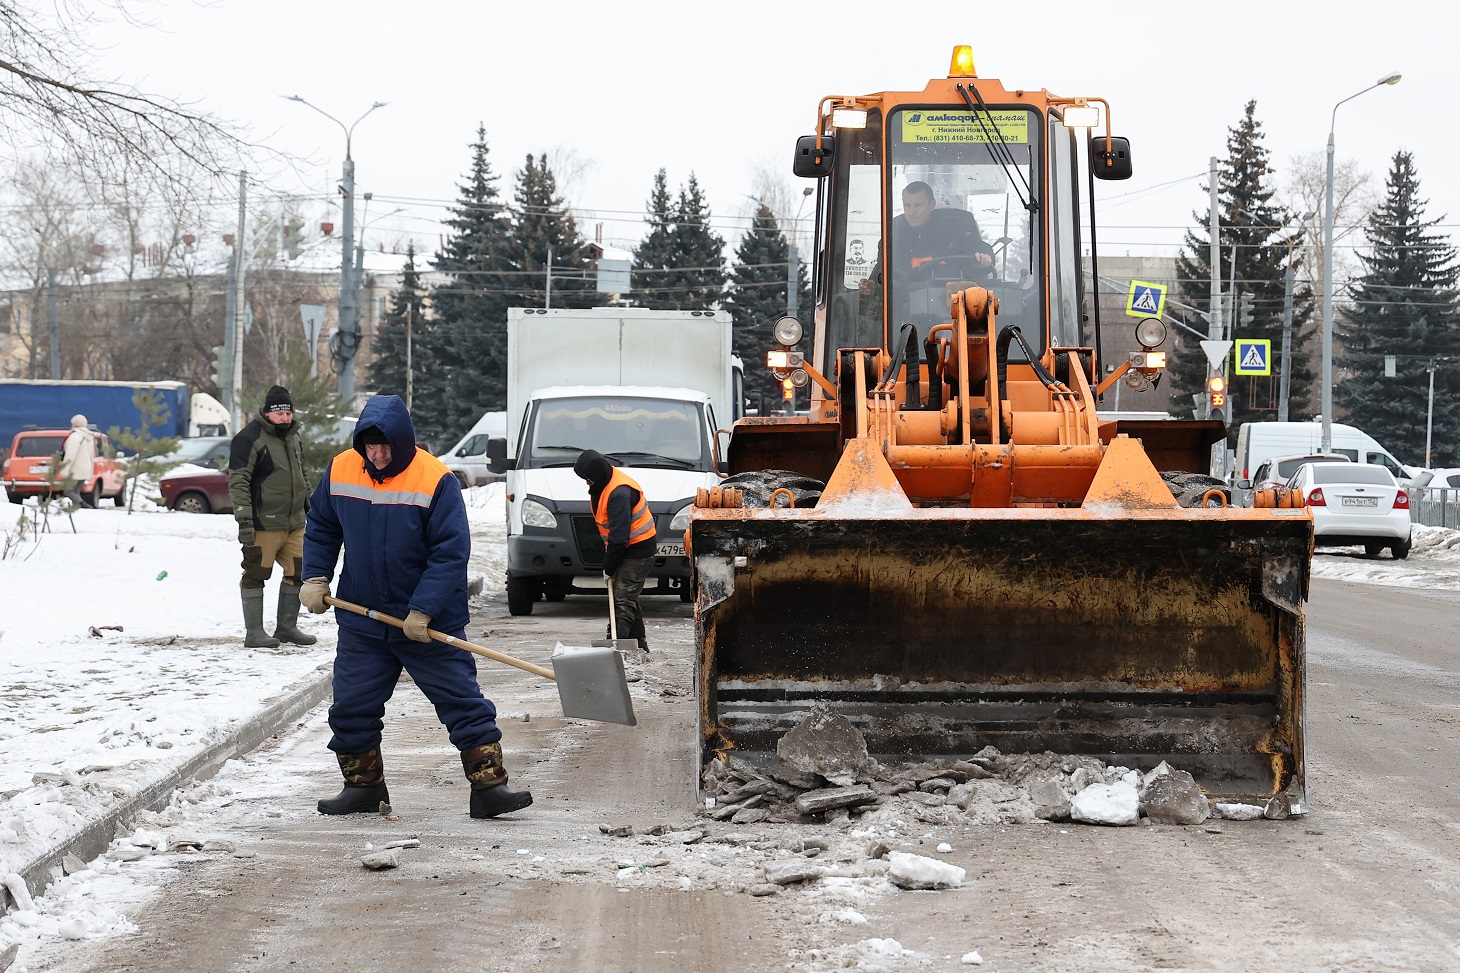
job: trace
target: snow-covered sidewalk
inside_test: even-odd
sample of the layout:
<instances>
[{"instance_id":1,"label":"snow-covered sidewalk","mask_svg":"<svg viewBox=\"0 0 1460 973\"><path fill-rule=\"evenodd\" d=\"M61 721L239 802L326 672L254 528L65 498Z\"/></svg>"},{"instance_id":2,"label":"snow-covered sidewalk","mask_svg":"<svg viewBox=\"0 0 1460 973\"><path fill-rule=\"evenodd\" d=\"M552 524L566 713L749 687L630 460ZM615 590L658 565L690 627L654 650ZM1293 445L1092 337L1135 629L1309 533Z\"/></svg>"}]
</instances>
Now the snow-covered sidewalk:
<instances>
[{"instance_id":1,"label":"snow-covered sidewalk","mask_svg":"<svg viewBox=\"0 0 1460 973\"><path fill-rule=\"evenodd\" d=\"M17 518L37 516L34 505L0 505L0 527L12 540L8 556L0 560L0 652L6 666L0 690L0 878L21 873L93 822L189 766L280 700L307 689L320 698L334 646L334 626L328 617L305 616L302 626L320 637L312 648L243 649L238 583L240 553L232 517L168 512L154 508L131 514L108 507L50 518L50 531L18 540ZM278 572L265 602L272 613Z\"/></svg>"},{"instance_id":2,"label":"snow-covered sidewalk","mask_svg":"<svg viewBox=\"0 0 1460 973\"><path fill-rule=\"evenodd\" d=\"M1400 561L1391 559L1387 553L1376 559L1365 558L1362 548L1330 549L1317 552L1313 560L1312 577L1396 587L1445 589L1460 591L1460 530L1414 524L1412 531L1412 549L1407 559Z\"/></svg>"}]
</instances>

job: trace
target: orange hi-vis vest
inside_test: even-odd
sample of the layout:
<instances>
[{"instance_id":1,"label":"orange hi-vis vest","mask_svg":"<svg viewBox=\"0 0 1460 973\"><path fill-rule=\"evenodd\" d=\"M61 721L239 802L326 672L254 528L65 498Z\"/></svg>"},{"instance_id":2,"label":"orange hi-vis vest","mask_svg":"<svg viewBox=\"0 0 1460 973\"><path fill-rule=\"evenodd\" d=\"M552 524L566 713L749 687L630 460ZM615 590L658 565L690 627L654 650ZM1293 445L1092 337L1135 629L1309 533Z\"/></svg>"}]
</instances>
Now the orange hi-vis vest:
<instances>
[{"instance_id":1,"label":"orange hi-vis vest","mask_svg":"<svg viewBox=\"0 0 1460 973\"><path fill-rule=\"evenodd\" d=\"M624 486L630 487L638 493L639 499L632 509L631 516L630 533L626 546L632 546L638 543L653 540L655 536L654 518L649 509L643 490L638 484L616 467L609 482L600 493L598 504L594 511L595 520L604 543L608 543L610 529L608 515L608 501L611 494L615 489Z\"/></svg>"}]
</instances>

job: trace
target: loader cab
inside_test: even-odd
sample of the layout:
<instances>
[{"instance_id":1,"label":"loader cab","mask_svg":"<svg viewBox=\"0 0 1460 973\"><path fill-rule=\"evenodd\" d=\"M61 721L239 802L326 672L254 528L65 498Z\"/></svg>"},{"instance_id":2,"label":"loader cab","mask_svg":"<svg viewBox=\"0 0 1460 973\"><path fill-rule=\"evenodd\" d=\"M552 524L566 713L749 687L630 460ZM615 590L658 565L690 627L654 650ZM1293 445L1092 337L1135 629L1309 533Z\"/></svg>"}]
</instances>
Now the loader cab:
<instances>
[{"instance_id":1,"label":"loader cab","mask_svg":"<svg viewBox=\"0 0 1460 973\"><path fill-rule=\"evenodd\" d=\"M831 127L816 162L813 136L798 142L797 174L825 176L818 208L822 244L816 282L820 316L812 362L828 375L835 368L834 353L841 348L890 348L900 327L911 322L923 338L932 327L948 321L950 295L973 285L987 288L999 299L998 322L1019 326L1036 357L1047 347L1089 347L1092 343L1081 313L1083 295L1079 217L1078 142L1056 106L1042 112L1034 105L987 102L987 111L971 112L963 103L931 102L937 83L900 105L891 93L867 108L860 127ZM1017 346L1010 354L1013 362L1024 358Z\"/></svg>"}]
</instances>

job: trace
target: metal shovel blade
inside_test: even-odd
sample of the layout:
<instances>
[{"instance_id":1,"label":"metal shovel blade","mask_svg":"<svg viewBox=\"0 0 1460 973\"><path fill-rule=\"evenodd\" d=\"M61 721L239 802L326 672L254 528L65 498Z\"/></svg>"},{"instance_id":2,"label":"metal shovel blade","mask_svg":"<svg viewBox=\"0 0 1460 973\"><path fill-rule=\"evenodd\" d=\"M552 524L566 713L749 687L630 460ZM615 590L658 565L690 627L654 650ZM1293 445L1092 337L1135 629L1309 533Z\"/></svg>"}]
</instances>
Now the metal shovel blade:
<instances>
[{"instance_id":1,"label":"metal shovel blade","mask_svg":"<svg viewBox=\"0 0 1460 973\"><path fill-rule=\"evenodd\" d=\"M563 714L567 717L637 726L620 651L606 645L568 646L558 642L553 652L552 662Z\"/></svg>"}]
</instances>

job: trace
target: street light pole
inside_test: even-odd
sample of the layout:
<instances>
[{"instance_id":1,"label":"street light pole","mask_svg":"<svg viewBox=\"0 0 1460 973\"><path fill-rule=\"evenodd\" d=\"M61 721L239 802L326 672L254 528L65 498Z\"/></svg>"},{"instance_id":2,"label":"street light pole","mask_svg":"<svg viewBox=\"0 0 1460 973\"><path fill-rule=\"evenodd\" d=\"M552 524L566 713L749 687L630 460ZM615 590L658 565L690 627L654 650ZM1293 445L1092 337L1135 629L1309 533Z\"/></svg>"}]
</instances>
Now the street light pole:
<instances>
[{"instance_id":1,"label":"street light pole","mask_svg":"<svg viewBox=\"0 0 1460 973\"><path fill-rule=\"evenodd\" d=\"M1368 87L1336 103L1332 111L1326 153L1325 211L1324 222L1324 286L1322 312L1322 354L1321 399L1322 427L1320 452L1330 452L1332 447L1333 321L1333 287L1334 179L1334 133L1337 109L1343 104L1379 86L1396 84L1402 76L1397 72L1390 72Z\"/></svg>"},{"instance_id":2,"label":"street light pole","mask_svg":"<svg viewBox=\"0 0 1460 973\"><path fill-rule=\"evenodd\" d=\"M366 116L388 103L377 101L349 126L297 94L284 99L303 104L337 124L345 132L346 148L340 191L342 195L342 243L341 284L338 305L339 349L334 353L339 361L338 393L342 398L353 399L355 382L355 357L359 344L358 278L354 234L354 187L355 169L351 149L353 130Z\"/></svg>"}]
</instances>

